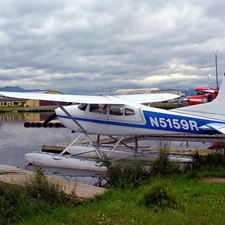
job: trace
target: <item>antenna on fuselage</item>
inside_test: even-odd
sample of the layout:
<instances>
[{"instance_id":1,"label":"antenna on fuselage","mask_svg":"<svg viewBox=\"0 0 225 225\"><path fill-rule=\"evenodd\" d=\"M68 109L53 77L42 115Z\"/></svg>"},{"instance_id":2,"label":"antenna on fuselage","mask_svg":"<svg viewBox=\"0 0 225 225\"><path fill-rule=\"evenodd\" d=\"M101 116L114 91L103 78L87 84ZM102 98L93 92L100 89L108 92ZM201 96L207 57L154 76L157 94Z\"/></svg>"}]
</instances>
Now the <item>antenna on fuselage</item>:
<instances>
[{"instance_id":1,"label":"antenna on fuselage","mask_svg":"<svg viewBox=\"0 0 225 225\"><path fill-rule=\"evenodd\" d=\"M114 93L117 88L116 86L108 95L109 96L113 93Z\"/></svg>"}]
</instances>

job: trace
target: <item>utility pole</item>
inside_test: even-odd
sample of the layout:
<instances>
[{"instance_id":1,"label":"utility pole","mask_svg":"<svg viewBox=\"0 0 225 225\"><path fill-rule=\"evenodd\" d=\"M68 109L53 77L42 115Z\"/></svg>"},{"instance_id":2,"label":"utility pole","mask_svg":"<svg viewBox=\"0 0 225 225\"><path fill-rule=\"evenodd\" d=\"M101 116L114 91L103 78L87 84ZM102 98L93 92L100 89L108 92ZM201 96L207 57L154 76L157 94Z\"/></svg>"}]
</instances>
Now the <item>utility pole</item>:
<instances>
[{"instance_id":1,"label":"utility pole","mask_svg":"<svg viewBox=\"0 0 225 225\"><path fill-rule=\"evenodd\" d=\"M218 50L214 51L215 56L215 60L216 72L216 88L218 89L219 88L218 83L218 76L217 63L217 55L218 51L216 51Z\"/></svg>"},{"instance_id":2,"label":"utility pole","mask_svg":"<svg viewBox=\"0 0 225 225\"><path fill-rule=\"evenodd\" d=\"M210 84L209 79L211 76L212 75L208 75L208 88L210 88Z\"/></svg>"}]
</instances>

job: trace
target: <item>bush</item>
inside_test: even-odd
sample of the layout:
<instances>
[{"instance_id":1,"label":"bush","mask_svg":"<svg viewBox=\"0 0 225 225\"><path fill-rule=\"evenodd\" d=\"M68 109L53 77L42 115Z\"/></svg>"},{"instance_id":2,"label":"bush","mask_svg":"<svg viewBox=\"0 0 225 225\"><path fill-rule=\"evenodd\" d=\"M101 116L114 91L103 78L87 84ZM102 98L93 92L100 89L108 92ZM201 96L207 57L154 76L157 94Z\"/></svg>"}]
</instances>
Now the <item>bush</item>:
<instances>
[{"instance_id":1,"label":"bush","mask_svg":"<svg viewBox=\"0 0 225 225\"><path fill-rule=\"evenodd\" d=\"M18 199L20 199L20 190L19 192L20 187L5 183L1 182L0 183L0 224L2 224L5 218L9 218L13 216L15 211L16 211L19 206L18 205ZM2 220L3 218L3 221Z\"/></svg>"},{"instance_id":2,"label":"bush","mask_svg":"<svg viewBox=\"0 0 225 225\"><path fill-rule=\"evenodd\" d=\"M33 178L27 181L23 186L1 182L0 183L0 224L16 224L16 222L39 215L43 214L47 214L51 212L53 208L60 206L70 206L74 207L83 202L84 201L79 200L74 193L69 195L64 192L59 185L54 184L49 182L44 174L42 169L38 168Z\"/></svg>"},{"instance_id":3,"label":"bush","mask_svg":"<svg viewBox=\"0 0 225 225\"><path fill-rule=\"evenodd\" d=\"M168 157L169 153L167 144L161 144L160 149L159 156L154 162L150 163L150 167L146 167L142 165L140 161L119 162L115 163L111 162L105 154L100 160L99 158L98 163L101 163L101 166L107 166L107 176L106 180L108 181L107 185L111 187L118 188L136 188L145 183L149 183L151 177L159 176L163 177L164 176L183 173L178 162L171 162Z\"/></svg>"},{"instance_id":4,"label":"bush","mask_svg":"<svg viewBox=\"0 0 225 225\"><path fill-rule=\"evenodd\" d=\"M215 166L225 166L225 156L224 151L220 150L219 150L212 152L206 155L200 155L197 150L194 155L193 153L192 160L193 158L192 168L190 169L194 170L197 170L201 168L207 168Z\"/></svg>"},{"instance_id":5,"label":"bush","mask_svg":"<svg viewBox=\"0 0 225 225\"><path fill-rule=\"evenodd\" d=\"M168 185L165 184L167 183L160 181L161 182L157 181L150 186L149 187L149 188L143 196L142 201L143 202L145 206L149 207L156 206L162 208L168 207L175 208L176 208L177 203L176 202L175 195L172 194L171 190Z\"/></svg>"},{"instance_id":6,"label":"bush","mask_svg":"<svg viewBox=\"0 0 225 225\"><path fill-rule=\"evenodd\" d=\"M50 210L50 206L46 203L40 199L31 199L27 194L27 190L22 186L11 184L0 182L0 224L14 224L16 220L17 221L34 216L41 213L48 213Z\"/></svg>"},{"instance_id":7,"label":"bush","mask_svg":"<svg viewBox=\"0 0 225 225\"><path fill-rule=\"evenodd\" d=\"M150 174L153 176L163 176L182 173L179 162L174 162L170 161L168 157L169 153L169 148L168 144L165 143L160 145L159 155L157 159L153 162L150 165L151 169L150 170Z\"/></svg>"},{"instance_id":8,"label":"bush","mask_svg":"<svg viewBox=\"0 0 225 225\"><path fill-rule=\"evenodd\" d=\"M136 188L140 186L142 184L147 181L150 181L150 176L149 171L140 163L142 162L134 161L132 162L114 163L108 168L107 173L107 177L108 183L111 187L130 188Z\"/></svg>"},{"instance_id":9,"label":"bush","mask_svg":"<svg viewBox=\"0 0 225 225\"><path fill-rule=\"evenodd\" d=\"M78 204L79 202L75 194L73 193L70 195L66 194L61 188L58 184L53 183L49 182L44 173L41 167L38 167L35 174L33 178L32 178L27 182L25 183L25 187L27 191L27 195L31 198L40 199L44 200L47 203L51 205L69 205L67 204L73 205L73 206Z\"/></svg>"}]
</instances>

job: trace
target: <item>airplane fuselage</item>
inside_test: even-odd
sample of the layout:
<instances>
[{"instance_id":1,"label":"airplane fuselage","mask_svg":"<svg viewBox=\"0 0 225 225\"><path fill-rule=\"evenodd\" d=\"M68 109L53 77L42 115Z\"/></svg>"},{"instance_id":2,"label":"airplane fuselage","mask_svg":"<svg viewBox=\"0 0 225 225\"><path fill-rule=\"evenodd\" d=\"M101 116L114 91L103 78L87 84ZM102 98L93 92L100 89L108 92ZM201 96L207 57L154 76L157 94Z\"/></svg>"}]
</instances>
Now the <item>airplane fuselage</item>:
<instances>
[{"instance_id":1,"label":"airplane fuselage","mask_svg":"<svg viewBox=\"0 0 225 225\"><path fill-rule=\"evenodd\" d=\"M204 118L196 116L189 116L173 112L167 110L159 109L138 104L128 105L108 105L96 107L96 103L93 111L93 105L89 104L78 105L80 106L74 105L64 107L69 114L82 126L80 127L67 115L63 112L60 108L56 109L56 114L59 120L69 129L80 132L84 129L86 131L90 134L120 135L149 135L158 134L162 135L177 134L216 134L220 133L205 126L205 124L216 122L217 123L225 124L221 121Z\"/></svg>"}]
</instances>

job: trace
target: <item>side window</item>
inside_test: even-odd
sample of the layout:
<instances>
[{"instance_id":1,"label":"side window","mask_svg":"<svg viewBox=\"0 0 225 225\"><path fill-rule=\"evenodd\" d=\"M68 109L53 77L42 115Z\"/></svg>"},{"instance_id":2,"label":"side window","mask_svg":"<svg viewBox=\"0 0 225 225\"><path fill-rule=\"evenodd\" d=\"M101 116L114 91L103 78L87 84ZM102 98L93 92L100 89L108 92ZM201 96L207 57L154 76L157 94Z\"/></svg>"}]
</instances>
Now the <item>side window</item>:
<instances>
[{"instance_id":1,"label":"side window","mask_svg":"<svg viewBox=\"0 0 225 225\"><path fill-rule=\"evenodd\" d=\"M92 112L103 114L107 114L107 104L90 104L90 106L89 111Z\"/></svg>"},{"instance_id":2,"label":"side window","mask_svg":"<svg viewBox=\"0 0 225 225\"><path fill-rule=\"evenodd\" d=\"M125 108L125 116L135 115L135 111L134 110L129 108Z\"/></svg>"},{"instance_id":3,"label":"side window","mask_svg":"<svg viewBox=\"0 0 225 225\"><path fill-rule=\"evenodd\" d=\"M82 103L78 105L78 107L80 110L85 111L87 107L87 104L83 103Z\"/></svg>"},{"instance_id":4,"label":"side window","mask_svg":"<svg viewBox=\"0 0 225 225\"><path fill-rule=\"evenodd\" d=\"M124 108L120 106L122 105L111 105L110 108L110 115L115 115L122 116L123 114L122 108Z\"/></svg>"},{"instance_id":5,"label":"side window","mask_svg":"<svg viewBox=\"0 0 225 225\"><path fill-rule=\"evenodd\" d=\"M101 112L101 113L106 114L107 114L107 104L101 104L99 108L100 108Z\"/></svg>"},{"instance_id":6,"label":"side window","mask_svg":"<svg viewBox=\"0 0 225 225\"><path fill-rule=\"evenodd\" d=\"M99 111L99 105L97 104L90 104L89 112L90 111L91 112L98 113Z\"/></svg>"}]
</instances>

